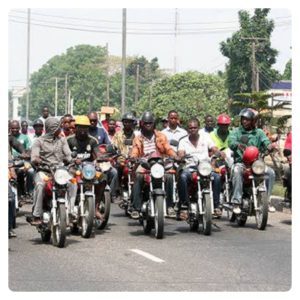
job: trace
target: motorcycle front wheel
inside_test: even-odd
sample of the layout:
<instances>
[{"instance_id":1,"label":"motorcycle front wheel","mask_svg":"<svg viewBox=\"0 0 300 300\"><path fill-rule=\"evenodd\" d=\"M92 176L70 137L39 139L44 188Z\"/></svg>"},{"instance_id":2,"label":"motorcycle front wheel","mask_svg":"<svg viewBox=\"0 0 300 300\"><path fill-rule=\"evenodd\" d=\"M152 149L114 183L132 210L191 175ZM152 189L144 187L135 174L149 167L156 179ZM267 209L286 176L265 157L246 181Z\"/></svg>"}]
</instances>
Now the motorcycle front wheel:
<instances>
[{"instance_id":1,"label":"motorcycle front wheel","mask_svg":"<svg viewBox=\"0 0 300 300\"><path fill-rule=\"evenodd\" d=\"M93 225L94 221L95 211L95 204L94 197L90 196L87 196L84 202L83 206L83 210L81 218L81 228L82 226L81 236L84 238L89 238L92 232Z\"/></svg>"},{"instance_id":2,"label":"motorcycle front wheel","mask_svg":"<svg viewBox=\"0 0 300 300\"><path fill-rule=\"evenodd\" d=\"M48 229L46 229L42 231L41 234L41 238L44 243L46 243L50 241L51 237L51 231Z\"/></svg>"},{"instance_id":3,"label":"motorcycle front wheel","mask_svg":"<svg viewBox=\"0 0 300 300\"><path fill-rule=\"evenodd\" d=\"M109 191L104 191L104 192L99 204L99 209L101 217L100 219L96 219L95 224L97 229L104 229L108 222L109 217L110 213L111 198L110 193Z\"/></svg>"},{"instance_id":4,"label":"motorcycle front wheel","mask_svg":"<svg viewBox=\"0 0 300 300\"><path fill-rule=\"evenodd\" d=\"M211 201L210 194L203 194L203 197L202 202L204 214L203 215L203 231L204 235L209 235L211 234L212 220L212 214Z\"/></svg>"},{"instance_id":5,"label":"motorcycle front wheel","mask_svg":"<svg viewBox=\"0 0 300 300\"><path fill-rule=\"evenodd\" d=\"M267 224L268 216L268 196L266 192L259 192L257 196L257 204L258 208L255 215L257 228L260 230L264 230Z\"/></svg>"},{"instance_id":6,"label":"motorcycle front wheel","mask_svg":"<svg viewBox=\"0 0 300 300\"><path fill-rule=\"evenodd\" d=\"M154 208L155 212L154 222L155 228L155 237L158 239L162 239L164 234L164 200L165 200L163 196L157 196L155 200Z\"/></svg>"},{"instance_id":7,"label":"motorcycle front wheel","mask_svg":"<svg viewBox=\"0 0 300 300\"><path fill-rule=\"evenodd\" d=\"M143 215L142 218L142 222L144 233L144 234L148 234L147 235L151 233L152 228L154 227L153 224L153 219L149 216L148 211L148 205L150 204L147 204L146 211Z\"/></svg>"},{"instance_id":8,"label":"motorcycle front wheel","mask_svg":"<svg viewBox=\"0 0 300 300\"><path fill-rule=\"evenodd\" d=\"M66 212L65 203L58 203L56 210L56 216L57 224L53 224L53 218L52 221L52 234L53 232L52 241L53 245L58 247L60 248L64 247L66 238Z\"/></svg>"}]
</instances>

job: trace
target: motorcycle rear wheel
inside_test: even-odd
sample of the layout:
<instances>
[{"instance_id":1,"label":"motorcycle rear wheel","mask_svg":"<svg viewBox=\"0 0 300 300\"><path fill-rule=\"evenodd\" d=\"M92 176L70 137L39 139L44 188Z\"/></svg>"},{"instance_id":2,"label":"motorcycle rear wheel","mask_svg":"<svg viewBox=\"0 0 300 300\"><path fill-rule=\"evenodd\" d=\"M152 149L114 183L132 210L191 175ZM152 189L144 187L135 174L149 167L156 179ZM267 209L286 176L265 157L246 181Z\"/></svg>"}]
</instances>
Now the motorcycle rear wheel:
<instances>
[{"instance_id":1,"label":"motorcycle rear wheel","mask_svg":"<svg viewBox=\"0 0 300 300\"><path fill-rule=\"evenodd\" d=\"M264 230L267 224L268 218L268 205L269 207L268 200L268 196L266 192L259 192L257 196L257 204L259 209L257 210L255 215L257 228L260 230Z\"/></svg>"},{"instance_id":2,"label":"motorcycle rear wheel","mask_svg":"<svg viewBox=\"0 0 300 300\"><path fill-rule=\"evenodd\" d=\"M66 239L66 212L65 203L58 203L56 210L56 216L57 224L55 225L54 226L52 222L52 234L53 232L52 241L53 245L58 247L60 248L64 247Z\"/></svg>"},{"instance_id":3,"label":"motorcycle rear wheel","mask_svg":"<svg viewBox=\"0 0 300 300\"><path fill-rule=\"evenodd\" d=\"M44 243L46 243L50 241L51 237L51 230L47 229L46 229L42 231L41 234L41 238Z\"/></svg>"},{"instance_id":4,"label":"motorcycle rear wheel","mask_svg":"<svg viewBox=\"0 0 300 300\"><path fill-rule=\"evenodd\" d=\"M210 194L203 194L203 197L202 202L204 214L203 215L203 231L204 235L209 235L211 234L212 220L211 201Z\"/></svg>"},{"instance_id":5,"label":"motorcycle rear wheel","mask_svg":"<svg viewBox=\"0 0 300 300\"><path fill-rule=\"evenodd\" d=\"M102 198L100 201L99 207L101 218L96 220L95 222L97 230L104 229L108 222L110 213L111 198L110 193L109 191L104 191Z\"/></svg>"},{"instance_id":6,"label":"motorcycle rear wheel","mask_svg":"<svg viewBox=\"0 0 300 300\"><path fill-rule=\"evenodd\" d=\"M164 234L164 200L165 200L163 196L157 196L155 200L154 208L155 212L154 222L155 232L155 237L158 239L162 239Z\"/></svg>"},{"instance_id":7,"label":"motorcycle rear wheel","mask_svg":"<svg viewBox=\"0 0 300 300\"><path fill-rule=\"evenodd\" d=\"M87 196L84 202L83 208L83 212L82 213L84 216L81 217L81 228L82 226L81 236L84 238L89 238L92 232L93 225L94 221L95 211L95 202L93 197L91 196Z\"/></svg>"}]
</instances>

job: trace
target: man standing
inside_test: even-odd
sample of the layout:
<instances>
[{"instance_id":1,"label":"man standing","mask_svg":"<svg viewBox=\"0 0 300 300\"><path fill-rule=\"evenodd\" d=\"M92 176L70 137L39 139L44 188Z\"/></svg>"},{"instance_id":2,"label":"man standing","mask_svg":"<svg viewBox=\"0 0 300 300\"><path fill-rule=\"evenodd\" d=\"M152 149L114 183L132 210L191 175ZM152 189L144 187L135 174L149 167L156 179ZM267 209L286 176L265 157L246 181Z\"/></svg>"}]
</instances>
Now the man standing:
<instances>
[{"instance_id":1,"label":"man standing","mask_svg":"<svg viewBox=\"0 0 300 300\"><path fill-rule=\"evenodd\" d=\"M206 115L205 118L205 127L201 129L199 133L201 134L201 132L211 133L214 129L215 125L214 117L211 115Z\"/></svg>"},{"instance_id":2,"label":"man standing","mask_svg":"<svg viewBox=\"0 0 300 300\"><path fill-rule=\"evenodd\" d=\"M48 118L50 114L49 115L49 110L47 106L44 106L42 110L42 116L40 118L43 122L45 126L45 122L47 118Z\"/></svg>"},{"instance_id":3,"label":"man standing","mask_svg":"<svg viewBox=\"0 0 300 300\"><path fill-rule=\"evenodd\" d=\"M165 134L168 140L168 141L171 145L172 149L176 152L177 152L177 146L173 146L171 141L173 140L177 142L178 143L181 138L188 135L187 131L179 126L179 117L177 111L173 110L170 110L168 114L168 126L164 129L162 131L163 134Z\"/></svg>"},{"instance_id":4,"label":"man standing","mask_svg":"<svg viewBox=\"0 0 300 300\"><path fill-rule=\"evenodd\" d=\"M107 134L107 133L102 127L98 127L98 115L96 112L92 112L90 113L89 113L88 117L90 121L90 123L89 134L96 138L98 141L98 143L99 145L104 144L111 144L111 143Z\"/></svg>"}]
</instances>

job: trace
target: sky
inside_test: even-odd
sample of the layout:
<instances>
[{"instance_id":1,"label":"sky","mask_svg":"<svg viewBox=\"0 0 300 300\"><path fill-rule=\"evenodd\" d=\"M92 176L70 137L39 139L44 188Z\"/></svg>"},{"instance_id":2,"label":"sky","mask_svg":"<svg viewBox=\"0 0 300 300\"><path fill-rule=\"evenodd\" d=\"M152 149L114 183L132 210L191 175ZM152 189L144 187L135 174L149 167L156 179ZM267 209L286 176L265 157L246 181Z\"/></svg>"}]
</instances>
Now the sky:
<instances>
[{"instance_id":1,"label":"sky","mask_svg":"<svg viewBox=\"0 0 300 300\"><path fill-rule=\"evenodd\" d=\"M227 58L220 53L220 42L224 41L239 29L238 13L243 7L237 9L227 8L177 8L177 31L175 31L175 20L176 10L174 6L168 8L127 8L127 44L126 51L129 56L142 55L149 59L157 57L161 68L171 72L181 72L192 70L207 73L211 73L224 69ZM107 44L111 55L122 56L122 9L92 8L77 9L73 8L61 9L45 8L39 9L31 7L30 48L30 73L37 71L53 56L65 53L68 48L81 44L85 44L105 46ZM27 57L27 8L13 8L8 11L8 29L9 71L8 84L10 88L26 86ZM271 39L271 46L279 51L277 62L273 67L282 73L287 62L291 57L291 26L292 22L291 11L287 9L272 8L268 18L275 20L275 27ZM253 9L247 9L252 15ZM176 56L176 68L174 62Z\"/></svg>"}]
</instances>

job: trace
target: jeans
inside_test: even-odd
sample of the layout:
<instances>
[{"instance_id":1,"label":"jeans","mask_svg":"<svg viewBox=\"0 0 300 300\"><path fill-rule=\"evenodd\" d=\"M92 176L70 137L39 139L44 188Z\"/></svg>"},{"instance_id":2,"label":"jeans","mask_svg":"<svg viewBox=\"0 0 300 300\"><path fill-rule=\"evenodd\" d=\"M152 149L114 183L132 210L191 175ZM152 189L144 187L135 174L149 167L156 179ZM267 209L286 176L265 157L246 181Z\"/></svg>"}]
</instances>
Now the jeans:
<instances>
[{"instance_id":1,"label":"jeans","mask_svg":"<svg viewBox=\"0 0 300 300\"><path fill-rule=\"evenodd\" d=\"M117 195L117 190L119 187L119 181L118 172L115 167L111 167L106 173L107 174L108 182L109 185L111 190L111 197L116 197Z\"/></svg>"},{"instance_id":2,"label":"jeans","mask_svg":"<svg viewBox=\"0 0 300 300\"><path fill-rule=\"evenodd\" d=\"M10 230L13 228L14 208L15 210L15 195L12 190L10 185L8 185L8 218L8 225L9 225L8 229Z\"/></svg>"},{"instance_id":3,"label":"jeans","mask_svg":"<svg viewBox=\"0 0 300 300\"><path fill-rule=\"evenodd\" d=\"M233 190L232 202L237 204L241 204L242 200L243 192L243 173L245 166L243 163L237 163L233 165L231 173L232 178ZM275 179L275 173L273 169L269 167L266 167L265 173L268 177L266 180L266 186L267 188L268 196L270 196L272 192Z\"/></svg>"},{"instance_id":4,"label":"jeans","mask_svg":"<svg viewBox=\"0 0 300 300\"><path fill-rule=\"evenodd\" d=\"M134 181L133 189L132 191L133 199L132 206L133 204L133 209L136 210L140 211L142 204L142 191L144 184L144 174L139 173L138 172ZM173 188L173 178L171 174L165 174L165 183L166 201L167 207L172 207L173 205L173 192L172 194Z\"/></svg>"},{"instance_id":5,"label":"jeans","mask_svg":"<svg viewBox=\"0 0 300 300\"><path fill-rule=\"evenodd\" d=\"M192 173L189 168L186 168L180 173L178 181L178 189L179 201L179 205L183 204L184 202L188 202L189 198L188 190L188 186L191 182L192 177ZM214 208L218 208L220 203L221 183L221 179L220 175L212 171L211 176L213 176L212 186L213 194Z\"/></svg>"}]
</instances>

